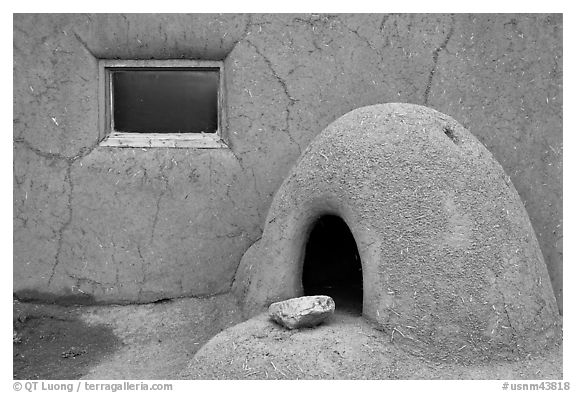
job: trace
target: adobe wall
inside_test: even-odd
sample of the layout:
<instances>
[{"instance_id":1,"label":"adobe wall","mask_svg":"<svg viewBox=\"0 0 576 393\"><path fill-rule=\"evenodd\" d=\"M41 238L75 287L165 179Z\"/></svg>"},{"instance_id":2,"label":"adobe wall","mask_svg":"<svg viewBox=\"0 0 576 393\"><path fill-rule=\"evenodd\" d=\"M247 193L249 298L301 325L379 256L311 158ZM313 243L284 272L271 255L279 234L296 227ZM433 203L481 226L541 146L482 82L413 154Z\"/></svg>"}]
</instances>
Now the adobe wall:
<instances>
[{"instance_id":1,"label":"adobe wall","mask_svg":"<svg viewBox=\"0 0 576 393\"><path fill-rule=\"evenodd\" d=\"M471 131L493 154L507 172L525 204L540 245L561 308L562 287L562 16L556 15L138 15L14 15L14 291L19 297L92 302L146 302L168 297L208 296L229 291L242 255L261 234L268 207L277 188L308 143L332 121L355 108L378 103L403 102L425 105L451 116ZM224 137L231 148L214 150L117 148L98 146L97 58L144 59L163 58L224 59L227 97Z\"/></svg>"}]
</instances>

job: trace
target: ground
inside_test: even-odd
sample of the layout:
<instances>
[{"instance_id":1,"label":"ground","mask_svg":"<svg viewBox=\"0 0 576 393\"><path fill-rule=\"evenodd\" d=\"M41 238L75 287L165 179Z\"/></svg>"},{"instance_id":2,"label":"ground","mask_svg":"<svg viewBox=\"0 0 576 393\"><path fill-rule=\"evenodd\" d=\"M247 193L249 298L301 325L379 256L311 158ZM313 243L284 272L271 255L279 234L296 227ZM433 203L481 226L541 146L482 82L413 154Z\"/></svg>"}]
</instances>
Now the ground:
<instances>
[{"instance_id":1,"label":"ground","mask_svg":"<svg viewBox=\"0 0 576 393\"><path fill-rule=\"evenodd\" d=\"M15 304L14 322L13 379L76 379L82 377L89 369L92 364L96 363L122 346L121 341L115 336L111 327L104 325L91 326L82 321L79 317L79 307L69 308L37 305Z\"/></svg>"},{"instance_id":2,"label":"ground","mask_svg":"<svg viewBox=\"0 0 576 393\"><path fill-rule=\"evenodd\" d=\"M347 310L339 311L328 321L317 328L291 331L279 327L262 315L242 323L233 298L228 294L205 299L180 299L142 305L110 306L57 306L14 302L14 379L238 379L451 379L562 379L562 350L560 346L542 357L535 356L514 362L501 362L472 366L434 362L414 356L392 344L389 336L375 329L363 318ZM228 327L232 328L217 334Z\"/></svg>"},{"instance_id":3,"label":"ground","mask_svg":"<svg viewBox=\"0 0 576 393\"><path fill-rule=\"evenodd\" d=\"M394 338L378 330L360 316L337 312L329 322L316 328L289 331L268 320L266 315L262 314L216 336L197 353L187 369L180 374L179 379L350 379L374 380L395 379L405 380L416 379L562 379L562 351L559 346L544 356L532 356L512 362L498 361L483 364L467 365L431 361L423 357L415 356L393 344ZM397 341L400 334L395 332Z\"/></svg>"},{"instance_id":4,"label":"ground","mask_svg":"<svg viewBox=\"0 0 576 393\"><path fill-rule=\"evenodd\" d=\"M205 299L192 298L171 300L143 305L107 306L57 306L14 302L14 351L13 374L14 379L176 379L178 372L184 368L198 349L213 336L225 328L241 322L233 300L228 294Z\"/></svg>"}]
</instances>

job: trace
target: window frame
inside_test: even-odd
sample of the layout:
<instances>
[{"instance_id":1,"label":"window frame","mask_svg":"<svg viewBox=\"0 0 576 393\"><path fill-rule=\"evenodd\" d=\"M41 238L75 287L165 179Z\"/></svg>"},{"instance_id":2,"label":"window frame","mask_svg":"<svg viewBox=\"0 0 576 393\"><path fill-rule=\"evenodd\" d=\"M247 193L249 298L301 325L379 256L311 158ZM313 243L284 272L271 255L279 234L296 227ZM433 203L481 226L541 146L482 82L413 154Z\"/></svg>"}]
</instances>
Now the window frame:
<instances>
[{"instance_id":1,"label":"window frame","mask_svg":"<svg viewBox=\"0 0 576 393\"><path fill-rule=\"evenodd\" d=\"M228 148L222 136L223 122L225 118L224 92L223 61L211 60L189 60L185 59L171 60L118 60L100 59L99 64L99 116L100 146L117 147L161 147L184 148ZM216 132L212 133L153 133L121 132L113 130L113 105L112 72L123 68L140 68L144 69L165 68L198 68L202 69L211 68L218 69L219 75L218 102L218 126Z\"/></svg>"}]
</instances>

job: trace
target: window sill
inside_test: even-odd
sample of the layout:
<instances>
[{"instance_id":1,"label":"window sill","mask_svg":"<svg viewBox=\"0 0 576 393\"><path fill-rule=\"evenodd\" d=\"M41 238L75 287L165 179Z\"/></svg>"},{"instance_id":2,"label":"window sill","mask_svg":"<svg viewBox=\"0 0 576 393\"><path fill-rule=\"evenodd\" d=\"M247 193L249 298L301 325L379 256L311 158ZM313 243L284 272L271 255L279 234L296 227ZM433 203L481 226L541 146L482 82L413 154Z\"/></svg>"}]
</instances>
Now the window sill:
<instances>
[{"instance_id":1,"label":"window sill","mask_svg":"<svg viewBox=\"0 0 576 393\"><path fill-rule=\"evenodd\" d=\"M152 148L156 147L173 148L192 148L205 149L228 148L228 147L219 136L217 133L211 134L174 134L152 133L132 133L112 132L100 142L100 146L113 147L138 148L147 147Z\"/></svg>"}]
</instances>

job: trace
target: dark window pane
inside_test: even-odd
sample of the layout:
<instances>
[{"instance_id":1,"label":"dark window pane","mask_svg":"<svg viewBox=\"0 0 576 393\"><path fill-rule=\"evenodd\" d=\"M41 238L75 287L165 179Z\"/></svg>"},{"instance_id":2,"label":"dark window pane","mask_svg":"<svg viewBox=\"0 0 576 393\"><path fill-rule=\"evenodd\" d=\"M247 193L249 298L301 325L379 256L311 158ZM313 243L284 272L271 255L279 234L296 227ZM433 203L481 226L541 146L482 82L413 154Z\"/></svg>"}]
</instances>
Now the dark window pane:
<instances>
[{"instance_id":1,"label":"dark window pane","mask_svg":"<svg viewBox=\"0 0 576 393\"><path fill-rule=\"evenodd\" d=\"M218 127L218 97L219 75L218 69L152 69L138 70L112 70L113 102L113 118L114 130L124 132L161 133L214 133Z\"/></svg>"}]
</instances>

